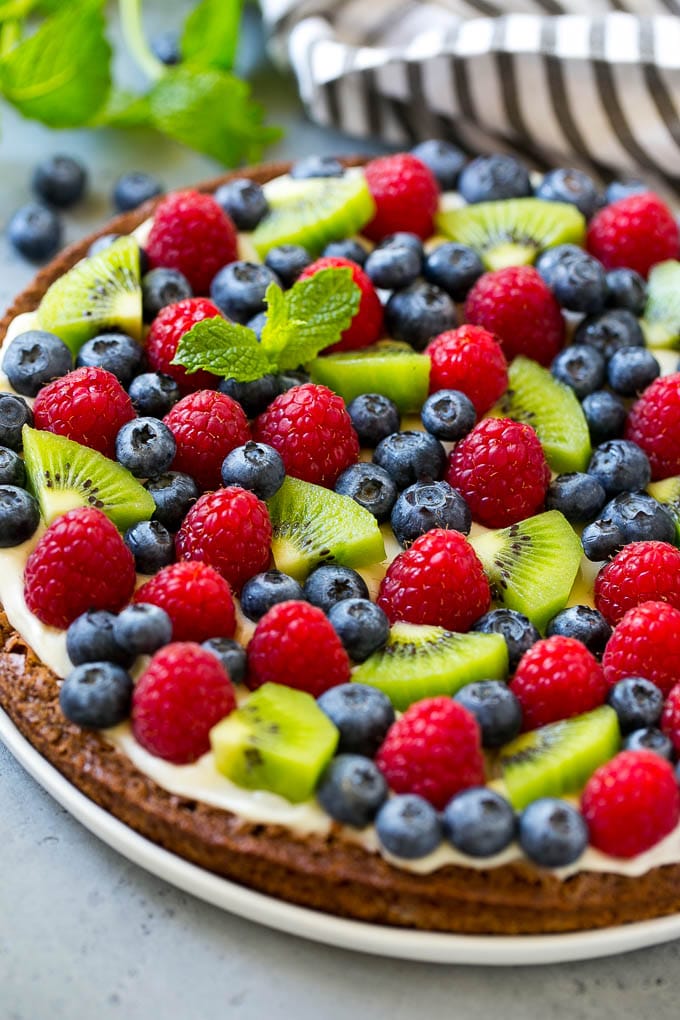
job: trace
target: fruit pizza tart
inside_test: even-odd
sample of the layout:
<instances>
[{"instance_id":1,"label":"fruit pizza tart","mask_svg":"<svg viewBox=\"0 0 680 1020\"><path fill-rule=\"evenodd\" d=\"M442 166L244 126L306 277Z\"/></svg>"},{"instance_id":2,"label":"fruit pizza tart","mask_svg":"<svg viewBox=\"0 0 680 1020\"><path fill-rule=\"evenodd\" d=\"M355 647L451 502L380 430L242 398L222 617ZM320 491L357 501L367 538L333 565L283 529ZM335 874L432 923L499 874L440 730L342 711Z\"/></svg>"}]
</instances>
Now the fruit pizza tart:
<instances>
[{"instance_id":1,"label":"fruit pizza tart","mask_svg":"<svg viewBox=\"0 0 680 1020\"><path fill-rule=\"evenodd\" d=\"M108 225L106 236L67 251L40 274L4 319L0 387L0 597L3 603L0 705L36 749L88 796L148 838L206 869L273 896L338 915L387 924L454 932L513 933L581 930L680 912L680 527L680 248L677 221L659 198L638 184L612 183L604 195L587 176L567 168L535 181L517 160L493 155L462 165L453 147L435 142L351 168L326 158L267 168L162 198Z\"/></svg>"}]
</instances>

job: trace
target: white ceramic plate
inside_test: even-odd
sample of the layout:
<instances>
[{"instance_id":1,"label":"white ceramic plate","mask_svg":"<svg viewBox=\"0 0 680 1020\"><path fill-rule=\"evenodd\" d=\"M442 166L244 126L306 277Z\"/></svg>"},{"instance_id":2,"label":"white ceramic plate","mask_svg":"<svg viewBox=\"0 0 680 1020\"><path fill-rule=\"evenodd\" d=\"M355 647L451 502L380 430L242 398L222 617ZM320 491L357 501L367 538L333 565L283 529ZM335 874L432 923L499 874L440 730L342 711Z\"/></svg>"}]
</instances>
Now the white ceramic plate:
<instances>
[{"instance_id":1,"label":"white ceramic plate","mask_svg":"<svg viewBox=\"0 0 680 1020\"><path fill-rule=\"evenodd\" d=\"M161 848L138 834L91 801L45 760L19 732L5 713L0 710L0 738L33 778L82 824L125 857L166 881L222 909L278 930L342 948L385 956L430 962L505 966L554 963L613 955L669 941L680 937L680 915L591 932L540 936L468 936L407 930L342 919L286 903L250 890L208 872Z\"/></svg>"}]
</instances>

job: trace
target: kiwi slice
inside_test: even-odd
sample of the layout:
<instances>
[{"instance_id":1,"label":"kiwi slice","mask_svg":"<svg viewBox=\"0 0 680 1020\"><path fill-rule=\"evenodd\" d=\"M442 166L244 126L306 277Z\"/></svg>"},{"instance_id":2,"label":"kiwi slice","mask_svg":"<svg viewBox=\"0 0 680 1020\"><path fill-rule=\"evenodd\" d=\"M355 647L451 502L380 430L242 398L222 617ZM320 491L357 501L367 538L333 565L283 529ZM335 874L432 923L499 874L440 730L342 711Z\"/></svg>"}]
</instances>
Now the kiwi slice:
<instances>
[{"instance_id":1,"label":"kiwi slice","mask_svg":"<svg viewBox=\"0 0 680 1020\"><path fill-rule=\"evenodd\" d=\"M618 752L621 738L616 713L610 706L604 705L588 713L555 722L519 736L500 750L499 757L503 780L513 807L520 810L533 801L544 796L558 797L579 792L594 771Z\"/></svg>"},{"instance_id":2,"label":"kiwi slice","mask_svg":"<svg viewBox=\"0 0 680 1020\"><path fill-rule=\"evenodd\" d=\"M671 515L674 521L676 530L676 542L680 546L680 476L672 476L656 482L650 483L647 487L646 492L659 502L664 505Z\"/></svg>"},{"instance_id":3,"label":"kiwi slice","mask_svg":"<svg viewBox=\"0 0 680 1020\"><path fill-rule=\"evenodd\" d=\"M481 679L504 679L508 672L507 645L500 634L454 633L440 627L399 622L393 625L386 646L371 656L354 670L351 680L376 687L388 696L396 709L403 711L412 703L426 697L441 695L453 696L464 685Z\"/></svg>"},{"instance_id":4,"label":"kiwi slice","mask_svg":"<svg viewBox=\"0 0 680 1020\"><path fill-rule=\"evenodd\" d=\"M582 558L582 548L580 540L563 515L556 509L527 519L504 529L489 531L470 540L485 569L495 598L507 607L524 613L539 630L543 630L549 620L567 604Z\"/></svg>"},{"instance_id":5,"label":"kiwi slice","mask_svg":"<svg viewBox=\"0 0 680 1020\"><path fill-rule=\"evenodd\" d=\"M556 473L585 472L591 456L591 446L588 426L581 406L572 389L558 381L550 372L531 359L519 355L510 365L508 389L495 409L503 415L532 426L535 430L542 445L549 465Z\"/></svg>"},{"instance_id":6,"label":"kiwi slice","mask_svg":"<svg viewBox=\"0 0 680 1020\"><path fill-rule=\"evenodd\" d=\"M138 244L133 237L121 237L102 252L78 263L52 284L46 292L37 310L38 327L55 333L76 355L83 343L105 329L114 327L138 340L142 341L142 299L140 279L140 257Z\"/></svg>"},{"instance_id":7,"label":"kiwi slice","mask_svg":"<svg viewBox=\"0 0 680 1020\"><path fill-rule=\"evenodd\" d=\"M548 201L532 198L518 198L508 200L484 202L440 211L435 218L436 227L451 239L470 246L478 252L488 270L497 270L510 266L532 264L539 253L549 247L567 243L582 245L585 237L585 219L575 206L569 203Z\"/></svg>"},{"instance_id":8,"label":"kiwi slice","mask_svg":"<svg viewBox=\"0 0 680 1020\"><path fill-rule=\"evenodd\" d=\"M155 503L152 496L128 470L100 453L62 436L24 426L22 433L25 464L31 488L38 501L43 519L47 525L59 516L72 509L83 506L92 506L103 511L121 531L142 520L149 519L155 510Z\"/></svg>"},{"instance_id":9,"label":"kiwi slice","mask_svg":"<svg viewBox=\"0 0 680 1020\"><path fill-rule=\"evenodd\" d=\"M251 695L246 703L219 722L211 731L210 738L217 769L235 784L248 789L266 790L279 795L294 803L305 801L313 795L321 773L334 754L340 736L337 728L319 708L310 694L278 684L266 683Z\"/></svg>"},{"instance_id":10,"label":"kiwi slice","mask_svg":"<svg viewBox=\"0 0 680 1020\"><path fill-rule=\"evenodd\" d=\"M386 555L382 534L374 516L350 497L338 494L329 489L288 476L279 490L267 503L273 530L272 551L276 567L301 582L316 565L334 563L353 568L367 566L384 560Z\"/></svg>"},{"instance_id":11,"label":"kiwi slice","mask_svg":"<svg viewBox=\"0 0 680 1020\"><path fill-rule=\"evenodd\" d=\"M395 402L401 411L406 413L419 411L428 394L430 361L426 354L417 353L407 343L386 340L362 349L331 354L314 359L308 367L313 382L324 384L340 395L347 404L357 396L367 393L379 393Z\"/></svg>"},{"instance_id":12,"label":"kiwi slice","mask_svg":"<svg viewBox=\"0 0 680 1020\"><path fill-rule=\"evenodd\" d=\"M329 242L347 237L359 231L374 215L375 205L362 170L349 170L340 178L294 179L288 176L279 177L263 186L270 210L252 234L251 241L261 259L271 248L284 244L300 244L316 257Z\"/></svg>"},{"instance_id":13,"label":"kiwi slice","mask_svg":"<svg viewBox=\"0 0 680 1020\"><path fill-rule=\"evenodd\" d=\"M677 348L680 343L680 261L668 260L654 266L648 277L648 296L643 316L640 322L647 346L651 348Z\"/></svg>"}]
</instances>

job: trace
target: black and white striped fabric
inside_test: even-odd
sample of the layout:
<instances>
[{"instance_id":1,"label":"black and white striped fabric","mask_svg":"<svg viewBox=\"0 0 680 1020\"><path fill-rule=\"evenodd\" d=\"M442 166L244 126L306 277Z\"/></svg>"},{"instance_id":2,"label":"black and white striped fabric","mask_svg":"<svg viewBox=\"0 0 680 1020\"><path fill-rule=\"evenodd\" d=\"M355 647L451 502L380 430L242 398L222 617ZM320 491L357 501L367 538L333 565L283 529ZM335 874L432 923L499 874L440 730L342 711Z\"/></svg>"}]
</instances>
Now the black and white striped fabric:
<instances>
[{"instance_id":1,"label":"black and white striped fabric","mask_svg":"<svg viewBox=\"0 0 680 1020\"><path fill-rule=\"evenodd\" d=\"M313 119L356 135L371 136L402 146L427 137L447 137L473 153L507 150L522 154L539 169L559 165L578 166L602 176L641 174L664 190L680 195L680 0L412 0L261 0L279 54L285 51L296 73L303 101Z\"/></svg>"}]
</instances>

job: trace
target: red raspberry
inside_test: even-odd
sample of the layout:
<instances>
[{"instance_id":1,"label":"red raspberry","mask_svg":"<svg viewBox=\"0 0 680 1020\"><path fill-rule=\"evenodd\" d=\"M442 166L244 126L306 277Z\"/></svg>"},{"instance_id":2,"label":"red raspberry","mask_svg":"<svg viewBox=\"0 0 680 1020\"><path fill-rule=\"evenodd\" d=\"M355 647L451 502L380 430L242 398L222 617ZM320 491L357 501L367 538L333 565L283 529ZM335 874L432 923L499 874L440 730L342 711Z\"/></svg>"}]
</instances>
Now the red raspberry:
<instances>
[{"instance_id":1,"label":"red raspberry","mask_svg":"<svg viewBox=\"0 0 680 1020\"><path fill-rule=\"evenodd\" d=\"M484 415L506 390L508 383L507 362L497 339L485 329L471 325L466 325L441 334L430 343L426 351L430 358L431 366L429 392L433 393L441 389L453 389L465 393L473 403L478 416Z\"/></svg>"},{"instance_id":2,"label":"red raspberry","mask_svg":"<svg viewBox=\"0 0 680 1020\"><path fill-rule=\"evenodd\" d=\"M529 357L547 367L565 343L565 323L558 302L535 268L531 266L515 266L487 273L480 277L469 293L465 303L465 317L467 321L481 326L497 336L508 361L521 354Z\"/></svg>"},{"instance_id":3,"label":"red raspberry","mask_svg":"<svg viewBox=\"0 0 680 1020\"><path fill-rule=\"evenodd\" d=\"M256 441L268 444L275 448L282 457L287 473L306 481L332 488L342 471L358 460L360 449L358 439L342 399L325 386L310 383L294 387L278 396L253 424L253 433Z\"/></svg>"},{"instance_id":4,"label":"red raspberry","mask_svg":"<svg viewBox=\"0 0 680 1020\"><path fill-rule=\"evenodd\" d=\"M177 269L187 278L195 294L208 294L212 279L219 269L238 258L237 232L232 221L212 196L189 190L169 194L157 206L152 227L145 248L151 267L165 267Z\"/></svg>"},{"instance_id":5,"label":"red raspberry","mask_svg":"<svg viewBox=\"0 0 680 1020\"><path fill-rule=\"evenodd\" d=\"M595 215L589 225L587 235L587 250L602 262L606 269L628 267L645 276L656 263L669 259L677 259L680 251L680 240L677 223L670 210L658 196L651 192L628 196L607 206Z\"/></svg>"},{"instance_id":6,"label":"red raspberry","mask_svg":"<svg viewBox=\"0 0 680 1020\"><path fill-rule=\"evenodd\" d=\"M446 480L463 495L470 508L473 520L492 528L504 527L525 519L538 511L543 505L550 480L550 471L540 442L533 428L506 418L482 420L450 453Z\"/></svg>"},{"instance_id":7,"label":"red raspberry","mask_svg":"<svg viewBox=\"0 0 680 1020\"><path fill-rule=\"evenodd\" d=\"M404 153L377 158L371 161L365 166L365 175L376 205L375 216L362 230L367 237L376 242L397 231L411 232L426 240L434 231L434 215L437 210L439 199L439 189L434 175L422 161L410 154Z\"/></svg>"},{"instance_id":8,"label":"red raspberry","mask_svg":"<svg viewBox=\"0 0 680 1020\"><path fill-rule=\"evenodd\" d=\"M56 379L41 389L36 397L33 410L35 427L55 433L89 447L111 458L115 458L115 439L120 428L135 417L135 412L130 398L116 377L110 372L98 367L80 367L60 378Z\"/></svg>"},{"instance_id":9,"label":"red raspberry","mask_svg":"<svg viewBox=\"0 0 680 1020\"><path fill-rule=\"evenodd\" d=\"M133 593L136 577L133 557L113 523L101 511L91 507L80 507L67 512L52 523L29 556L24 573L25 599L28 607L44 624L66 629L75 618L90 609L117 611L127 603Z\"/></svg>"},{"instance_id":10,"label":"red raspberry","mask_svg":"<svg viewBox=\"0 0 680 1020\"><path fill-rule=\"evenodd\" d=\"M664 602L646 602L629 610L616 627L606 646L602 662L607 683L612 685L629 676L646 678L657 685L665 696L680 678L680 610Z\"/></svg>"},{"instance_id":11,"label":"red raspberry","mask_svg":"<svg viewBox=\"0 0 680 1020\"><path fill-rule=\"evenodd\" d=\"M233 637L236 627L236 613L229 583L212 567L199 561L183 561L166 566L136 590L133 601L153 604L165 610L173 623L173 640L201 642L214 637Z\"/></svg>"},{"instance_id":12,"label":"red raspberry","mask_svg":"<svg viewBox=\"0 0 680 1020\"><path fill-rule=\"evenodd\" d=\"M172 468L191 475L203 489L215 489L221 485L221 466L225 457L236 447L244 445L251 437L247 419L241 406L229 396L213 390L202 390L183 397L168 413L163 420L173 433L176 443L176 452Z\"/></svg>"},{"instance_id":13,"label":"red raspberry","mask_svg":"<svg viewBox=\"0 0 680 1020\"><path fill-rule=\"evenodd\" d=\"M467 788L485 784L484 765L479 727L473 714L453 699L442 696L422 700L410 706L406 711L390 728L385 739L376 756L376 763L384 775L391 789L398 793L410 793L420 795L439 809L443 809L455 794Z\"/></svg>"},{"instance_id":14,"label":"red raspberry","mask_svg":"<svg viewBox=\"0 0 680 1020\"><path fill-rule=\"evenodd\" d=\"M245 582L255 574L266 570L269 565L271 554L272 529L266 505L253 493L235 485L204 494L189 511L176 537L176 548L178 559L203 561L216 569L238 594Z\"/></svg>"},{"instance_id":15,"label":"red raspberry","mask_svg":"<svg viewBox=\"0 0 680 1020\"><path fill-rule=\"evenodd\" d=\"M649 458L654 480L680 474L680 372L655 379L633 405L629 413L625 430L625 438L638 444Z\"/></svg>"},{"instance_id":16,"label":"red raspberry","mask_svg":"<svg viewBox=\"0 0 680 1020\"><path fill-rule=\"evenodd\" d=\"M377 601L392 623L401 620L413 623L440 626L452 631L467 631L474 622L487 611L490 603L489 585L481 564L473 548L461 533L440 529L434 529L419 537L409 548L394 559L381 583Z\"/></svg>"},{"instance_id":17,"label":"red raspberry","mask_svg":"<svg viewBox=\"0 0 680 1020\"><path fill-rule=\"evenodd\" d=\"M177 764L191 763L210 750L210 730L236 707L235 693L229 677L217 657L193 642L176 642L166 646L156 653L134 688L132 703L132 727L135 738L151 754Z\"/></svg>"},{"instance_id":18,"label":"red raspberry","mask_svg":"<svg viewBox=\"0 0 680 1020\"><path fill-rule=\"evenodd\" d=\"M509 686L521 703L523 715L523 729L528 730L590 711L604 703L608 687L604 678L602 667L584 645L576 639L562 636L555 636L537 641L522 657Z\"/></svg>"},{"instance_id":19,"label":"red raspberry","mask_svg":"<svg viewBox=\"0 0 680 1020\"><path fill-rule=\"evenodd\" d=\"M673 686L664 704L661 722L661 729L671 740L676 753L680 753L680 682Z\"/></svg>"},{"instance_id":20,"label":"red raspberry","mask_svg":"<svg viewBox=\"0 0 680 1020\"><path fill-rule=\"evenodd\" d=\"M611 625L618 623L629 609L647 601L665 601L680 610L680 550L666 542L642 541L628 544L608 563L601 569L596 579L594 593L596 607Z\"/></svg>"},{"instance_id":21,"label":"red raspberry","mask_svg":"<svg viewBox=\"0 0 680 1020\"><path fill-rule=\"evenodd\" d=\"M591 845L603 852L615 857L629 858L648 850L674 829L680 816L680 793L671 764L656 753L649 751L623 751L596 770L587 782L581 798L581 810L588 825Z\"/></svg>"},{"instance_id":22,"label":"red raspberry","mask_svg":"<svg viewBox=\"0 0 680 1020\"><path fill-rule=\"evenodd\" d=\"M328 689L350 680L350 664L348 656L335 631L322 610L308 603L299 601L286 601L275 605L260 619L248 646L248 685L253 690L270 681L304 691L316 698Z\"/></svg>"},{"instance_id":23,"label":"red raspberry","mask_svg":"<svg viewBox=\"0 0 680 1020\"><path fill-rule=\"evenodd\" d=\"M208 371L201 370L188 374L182 366L172 364L180 339L197 323L203 320L223 316L218 307L206 298L189 298L166 307L158 314L152 323L146 341L146 348L149 365L153 370L167 374L177 382L183 394L202 389L215 388L219 378Z\"/></svg>"},{"instance_id":24,"label":"red raspberry","mask_svg":"<svg viewBox=\"0 0 680 1020\"><path fill-rule=\"evenodd\" d=\"M324 257L318 259L304 269L300 275L299 280L307 279L322 269L333 268L350 268L353 281L359 288L361 292L359 307L350 325L342 334L338 342L324 349L324 353L358 349L375 343L381 336L383 329L383 307L372 283L362 268L349 259L340 257Z\"/></svg>"}]
</instances>

